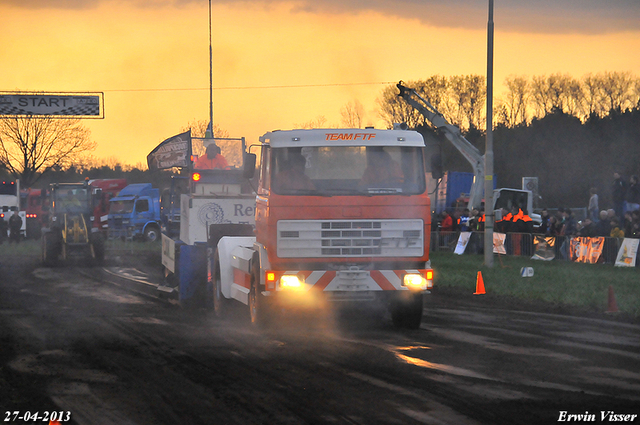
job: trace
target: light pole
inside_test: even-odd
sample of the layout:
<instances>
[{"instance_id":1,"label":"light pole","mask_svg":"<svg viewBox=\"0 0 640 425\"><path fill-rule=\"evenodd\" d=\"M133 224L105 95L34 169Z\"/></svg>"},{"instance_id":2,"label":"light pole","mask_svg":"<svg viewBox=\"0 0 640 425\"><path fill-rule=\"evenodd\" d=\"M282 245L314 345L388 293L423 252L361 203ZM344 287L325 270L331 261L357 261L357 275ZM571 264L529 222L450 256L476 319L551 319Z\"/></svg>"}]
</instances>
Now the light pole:
<instances>
[{"instance_id":1,"label":"light pole","mask_svg":"<svg viewBox=\"0 0 640 425\"><path fill-rule=\"evenodd\" d=\"M494 259L493 254L493 229L494 225L493 192L494 187L493 176L493 139L492 124L493 92L493 47L494 39L493 6L494 0L489 0L489 13L487 33L487 93L486 116L486 137L485 160L485 228L484 251L484 262L487 267L492 268Z\"/></svg>"},{"instance_id":2,"label":"light pole","mask_svg":"<svg viewBox=\"0 0 640 425\"><path fill-rule=\"evenodd\" d=\"M211 134L206 134L205 137L208 138L213 138L213 88L212 79L213 81L212 72L212 9L211 0L209 0L209 48L210 70L209 74L210 84L210 88L209 110L210 108L209 115L210 121L207 133L209 132L209 126L211 129Z\"/></svg>"}]
</instances>

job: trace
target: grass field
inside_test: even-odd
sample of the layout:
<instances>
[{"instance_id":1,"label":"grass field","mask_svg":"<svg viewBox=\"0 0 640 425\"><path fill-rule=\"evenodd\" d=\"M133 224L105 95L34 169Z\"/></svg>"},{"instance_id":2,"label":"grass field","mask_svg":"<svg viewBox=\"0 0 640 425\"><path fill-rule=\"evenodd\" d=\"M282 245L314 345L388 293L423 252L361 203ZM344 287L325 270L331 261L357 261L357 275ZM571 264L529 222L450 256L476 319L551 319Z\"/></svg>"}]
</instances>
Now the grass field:
<instances>
[{"instance_id":1,"label":"grass field","mask_svg":"<svg viewBox=\"0 0 640 425\"><path fill-rule=\"evenodd\" d=\"M574 311L597 313L605 313L609 306L608 300L609 286L613 288L619 313L640 320L640 270L633 268L615 267L611 265L573 263L565 261L539 261L524 257L495 257L493 268L485 267L483 255L461 255L437 252L431 254L431 260L435 273L435 285L439 288L460 290L471 294L475 291L478 271L482 274L487 296L501 297L549 307L558 309L569 308ZM535 274L531 277L521 277L521 267L533 267Z\"/></svg>"},{"instance_id":2,"label":"grass field","mask_svg":"<svg viewBox=\"0 0 640 425\"><path fill-rule=\"evenodd\" d=\"M435 271L435 285L439 290L463 294L473 294L476 288L477 273L481 271L487 295L480 295L508 305L512 301L550 309L603 314L607 311L609 285L613 288L620 316L628 317L634 320L640 320L640 270L636 268L623 268L600 264L594 265L555 260L549 262L532 260L526 257L515 257L509 256L495 257L493 269L483 265L484 257L480 255L458 255L448 252L432 252L431 257L432 265ZM144 242L123 242L119 240L109 240L106 245L108 258L110 253L127 254L133 255L145 253L160 252L160 244ZM7 241L0 245L0 264L6 265L3 257L10 255L40 255L40 241L29 240L16 244L9 245ZM521 267L534 267L534 277L521 277L520 273Z\"/></svg>"}]
</instances>

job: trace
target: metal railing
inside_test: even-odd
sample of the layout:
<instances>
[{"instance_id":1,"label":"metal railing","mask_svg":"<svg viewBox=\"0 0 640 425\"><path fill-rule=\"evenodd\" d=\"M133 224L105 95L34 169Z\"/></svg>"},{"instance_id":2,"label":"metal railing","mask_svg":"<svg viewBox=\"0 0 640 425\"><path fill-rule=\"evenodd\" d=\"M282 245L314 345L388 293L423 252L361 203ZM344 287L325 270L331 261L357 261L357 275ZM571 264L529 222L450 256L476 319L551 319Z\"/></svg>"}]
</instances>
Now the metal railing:
<instances>
[{"instance_id":1,"label":"metal railing","mask_svg":"<svg viewBox=\"0 0 640 425\"><path fill-rule=\"evenodd\" d=\"M544 235L524 233L506 233L504 247L505 245L506 255L515 256L533 257L536 252L535 236L544 236ZM449 232L435 231L431 233L431 239L430 250L434 252L454 252L459 238L460 232ZM553 252L553 260L570 260L569 243L571 236L555 236L549 245L548 252ZM601 258L601 262L608 264L614 264L623 240L622 238L605 237ZM472 232L469 241L465 250L465 254L483 254L484 248L484 232Z\"/></svg>"}]
</instances>

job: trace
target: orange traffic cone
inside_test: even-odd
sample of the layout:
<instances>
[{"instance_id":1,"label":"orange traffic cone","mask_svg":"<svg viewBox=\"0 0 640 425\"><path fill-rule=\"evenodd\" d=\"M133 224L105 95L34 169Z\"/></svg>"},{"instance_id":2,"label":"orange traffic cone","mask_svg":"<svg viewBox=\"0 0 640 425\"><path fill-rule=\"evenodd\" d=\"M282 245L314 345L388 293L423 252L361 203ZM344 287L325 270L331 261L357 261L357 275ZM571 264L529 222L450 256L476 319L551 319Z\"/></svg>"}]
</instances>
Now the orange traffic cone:
<instances>
[{"instance_id":1,"label":"orange traffic cone","mask_svg":"<svg viewBox=\"0 0 640 425\"><path fill-rule=\"evenodd\" d=\"M611 284L608 289L608 306L607 313L616 313L618 312L618 308L614 292L613 287Z\"/></svg>"},{"instance_id":2,"label":"orange traffic cone","mask_svg":"<svg viewBox=\"0 0 640 425\"><path fill-rule=\"evenodd\" d=\"M486 293L485 290L483 279L480 271L478 271L477 277L476 288L476 292L473 294L484 294Z\"/></svg>"}]
</instances>

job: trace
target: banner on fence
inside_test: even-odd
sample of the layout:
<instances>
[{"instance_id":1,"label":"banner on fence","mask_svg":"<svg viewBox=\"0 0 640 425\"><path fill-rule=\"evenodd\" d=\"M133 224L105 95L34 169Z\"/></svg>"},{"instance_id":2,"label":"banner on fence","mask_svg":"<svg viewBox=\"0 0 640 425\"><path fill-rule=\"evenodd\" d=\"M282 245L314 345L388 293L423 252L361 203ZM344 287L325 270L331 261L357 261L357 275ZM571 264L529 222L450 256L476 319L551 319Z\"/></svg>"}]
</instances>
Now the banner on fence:
<instances>
[{"instance_id":1,"label":"banner on fence","mask_svg":"<svg viewBox=\"0 0 640 425\"><path fill-rule=\"evenodd\" d=\"M630 267L635 267L638 248L640 241L639 239L624 238L616 259L615 266Z\"/></svg>"},{"instance_id":2,"label":"banner on fence","mask_svg":"<svg viewBox=\"0 0 640 425\"><path fill-rule=\"evenodd\" d=\"M570 239L569 244L569 256L572 261L577 262L594 264L598 262L602 254L604 243L604 237L596 237L592 238L584 237L575 237Z\"/></svg>"},{"instance_id":3,"label":"banner on fence","mask_svg":"<svg viewBox=\"0 0 640 425\"><path fill-rule=\"evenodd\" d=\"M493 235L493 252L499 254L506 255L505 243L506 235L507 234L494 232Z\"/></svg>"},{"instance_id":4,"label":"banner on fence","mask_svg":"<svg viewBox=\"0 0 640 425\"><path fill-rule=\"evenodd\" d=\"M539 260L550 261L555 258L555 249L556 237L549 237L540 235L536 235L534 239L535 251L531 259Z\"/></svg>"},{"instance_id":5,"label":"banner on fence","mask_svg":"<svg viewBox=\"0 0 640 425\"><path fill-rule=\"evenodd\" d=\"M461 232L454 253L459 255L463 254L468 244L471 234L471 232Z\"/></svg>"}]
</instances>

